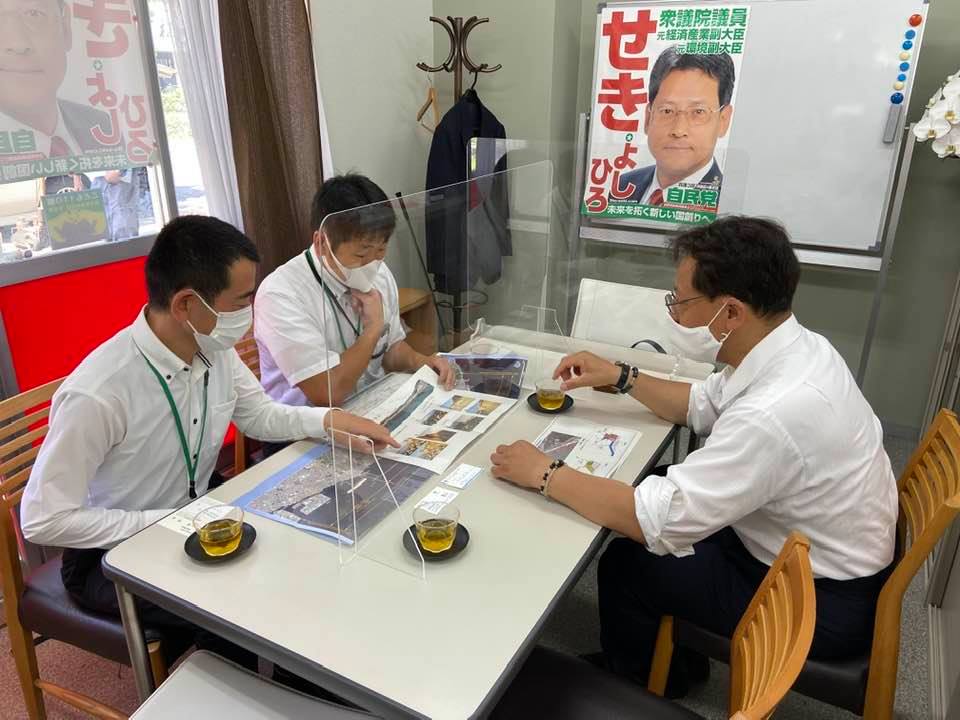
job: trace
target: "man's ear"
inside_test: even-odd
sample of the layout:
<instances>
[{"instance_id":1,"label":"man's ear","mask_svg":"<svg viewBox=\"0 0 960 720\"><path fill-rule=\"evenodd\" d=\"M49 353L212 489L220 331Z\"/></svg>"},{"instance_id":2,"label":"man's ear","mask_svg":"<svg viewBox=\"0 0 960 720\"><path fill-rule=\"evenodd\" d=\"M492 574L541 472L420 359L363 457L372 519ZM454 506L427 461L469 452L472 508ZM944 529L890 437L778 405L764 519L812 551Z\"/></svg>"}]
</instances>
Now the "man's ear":
<instances>
[{"instance_id":1,"label":"man's ear","mask_svg":"<svg viewBox=\"0 0 960 720\"><path fill-rule=\"evenodd\" d=\"M170 302L169 309L169 313L173 318L182 323L189 319L189 315L190 307L193 302L198 302L195 293L190 289L184 288L173 295Z\"/></svg>"},{"instance_id":2,"label":"man's ear","mask_svg":"<svg viewBox=\"0 0 960 720\"><path fill-rule=\"evenodd\" d=\"M644 126L643 128L645 136L649 134L649 129L650 121L652 114L652 106L649 102L645 107L644 116Z\"/></svg>"},{"instance_id":3,"label":"man's ear","mask_svg":"<svg viewBox=\"0 0 960 720\"><path fill-rule=\"evenodd\" d=\"M749 310L745 303L738 299L731 297L721 315L725 319L726 329L730 331L740 328L747 321Z\"/></svg>"}]
</instances>

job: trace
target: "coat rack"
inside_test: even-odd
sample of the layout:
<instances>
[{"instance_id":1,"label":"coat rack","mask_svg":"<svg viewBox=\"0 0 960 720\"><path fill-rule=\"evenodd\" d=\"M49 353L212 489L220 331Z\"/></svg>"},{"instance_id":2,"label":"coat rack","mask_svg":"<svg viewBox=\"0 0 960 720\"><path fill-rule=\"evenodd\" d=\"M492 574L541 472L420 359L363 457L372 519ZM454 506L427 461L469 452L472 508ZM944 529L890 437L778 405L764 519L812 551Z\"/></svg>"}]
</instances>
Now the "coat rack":
<instances>
[{"instance_id":1,"label":"coat rack","mask_svg":"<svg viewBox=\"0 0 960 720\"><path fill-rule=\"evenodd\" d=\"M463 93L463 68L476 76L480 73L492 73L502 68L501 64L491 67L485 63L477 64L472 61L467 51L467 39L471 31L480 24L489 22L489 18L480 18L473 16L465 20L461 17L447 16L446 20L431 15L430 21L441 25L447 32L450 43L450 48L448 56L442 64L435 67L430 66L423 62L418 62L416 67L426 72L437 72L441 71L452 72L454 76L454 101L459 100Z\"/></svg>"},{"instance_id":2,"label":"coat rack","mask_svg":"<svg viewBox=\"0 0 960 720\"><path fill-rule=\"evenodd\" d=\"M444 62L435 67L419 61L416 67L426 72L452 72L454 79L454 102L459 101L463 94L463 69L474 75L473 88L480 73L494 73L503 67L500 63L492 67L485 63L476 64L470 57L467 50L467 40L471 31L479 25L489 22L489 18L472 16L465 20L461 17L446 16L446 20L431 15L430 21L442 26L447 33L450 44L448 56ZM451 293L453 303L437 303L437 307L449 307L452 313L454 345L459 344L459 339L462 329L462 310L467 306L463 303L461 290Z\"/></svg>"}]
</instances>

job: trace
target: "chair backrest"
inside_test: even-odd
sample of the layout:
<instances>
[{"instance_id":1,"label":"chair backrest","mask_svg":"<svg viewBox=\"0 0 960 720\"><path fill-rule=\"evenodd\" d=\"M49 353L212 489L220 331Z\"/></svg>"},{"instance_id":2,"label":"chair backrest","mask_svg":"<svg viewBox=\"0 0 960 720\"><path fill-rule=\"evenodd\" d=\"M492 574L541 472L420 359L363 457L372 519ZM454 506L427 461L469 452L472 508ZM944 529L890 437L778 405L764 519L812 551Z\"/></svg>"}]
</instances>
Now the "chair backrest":
<instances>
[{"instance_id":1,"label":"chair backrest","mask_svg":"<svg viewBox=\"0 0 960 720\"><path fill-rule=\"evenodd\" d=\"M769 716L792 686L804 665L812 642L816 616L815 588L809 557L810 542L801 533L793 532L788 538L741 619L731 639L731 657L730 716L744 720L760 720Z\"/></svg>"},{"instance_id":2,"label":"chair backrest","mask_svg":"<svg viewBox=\"0 0 960 720\"><path fill-rule=\"evenodd\" d=\"M235 345L235 349L243 362L254 374L259 380L260 376L260 363L258 347L252 331L246 335Z\"/></svg>"},{"instance_id":3,"label":"chair backrest","mask_svg":"<svg viewBox=\"0 0 960 720\"><path fill-rule=\"evenodd\" d=\"M44 437L47 433L51 398L64 379L59 379L0 402L0 572L8 624L15 622L19 597L23 590L20 538L15 513Z\"/></svg>"},{"instance_id":4,"label":"chair backrest","mask_svg":"<svg viewBox=\"0 0 960 720\"><path fill-rule=\"evenodd\" d=\"M575 314L571 332L571 337L627 347L641 341L653 340L668 353L672 353L667 328L670 321L664 302L665 291L658 289L584 278L580 284ZM637 346L641 349L655 350L647 343Z\"/></svg>"},{"instance_id":5,"label":"chair backrest","mask_svg":"<svg viewBox=\"0 0 960 720\"><path fill-rule=\"evenodd\" d=\"M941 409L912 456L898 481L899 513L897 526L898 554L896 565L881 590L877 606L864 711L864 717L891 717L895 695L899 648L902 601L907 588L915 575L951 524L960 509L960 425L955 414L948 409Z\"/></svg>"}]
</instances>

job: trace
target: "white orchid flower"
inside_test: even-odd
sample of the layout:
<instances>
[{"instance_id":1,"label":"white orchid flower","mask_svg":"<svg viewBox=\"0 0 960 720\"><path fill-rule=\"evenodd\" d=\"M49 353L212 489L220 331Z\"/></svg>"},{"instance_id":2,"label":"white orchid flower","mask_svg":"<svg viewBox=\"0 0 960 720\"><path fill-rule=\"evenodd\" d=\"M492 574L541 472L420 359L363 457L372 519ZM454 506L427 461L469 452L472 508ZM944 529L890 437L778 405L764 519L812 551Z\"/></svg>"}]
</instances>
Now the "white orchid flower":
<instances>
[{"instance_id":1,"label":"white orchid flower","mask_svg":"<svg viewBox=\"0 0 960 720\"><path fill-rule=\"evenodd\" d=\"M943 87L941 91L945 97L960 96L960 71L955 75L949 76L946 83Z\"/></svg>"},{"instance_id":2,"label":"white orchid flower","mask_svg":"<svg viewBox=\"0 0 960 720\"><path fill-rule=\"evenodd\" d=\"M945 158L951 156L955 156L960 157L960 126L952 127L951 131L944 136L936 139L932 145L932 149L937 153L940 158Z\"/></svg>"},{"instance_id":3,"label":"white orchid flower","mask_svg":"<svg viewBox=\"0 0 960 720\"><path fill-rule=\"evenodd\" d=\"M942 100L925 112L923 116L914 129L914 133L918 139L924 140L943 137L951 130L951 122L945 118L949 109L947 101Z\"/></svg>"}]
</instances>

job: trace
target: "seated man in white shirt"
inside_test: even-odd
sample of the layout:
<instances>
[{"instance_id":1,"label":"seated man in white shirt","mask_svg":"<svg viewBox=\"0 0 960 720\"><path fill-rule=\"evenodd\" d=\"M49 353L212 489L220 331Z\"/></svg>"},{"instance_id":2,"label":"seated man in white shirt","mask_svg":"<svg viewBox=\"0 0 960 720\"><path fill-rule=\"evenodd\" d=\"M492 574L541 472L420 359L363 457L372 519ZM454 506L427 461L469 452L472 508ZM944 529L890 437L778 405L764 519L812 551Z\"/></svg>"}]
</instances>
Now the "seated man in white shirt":
<instances>
[{"instance_id":1,"label":"seated man in white shirt","mask_svg":"<svg viewBox=\"0 0 960 720\"><path fill-rule=\"evenodd\" d=\"M145 264L149 303L130 325L96 349L73 371L53 397L48 431L22 498L21 521L24 536L34 543L63 547L62 578L70 594L85 608L117 616L119 612L114 586L102 573L100 560L106 550L206 492L230 421L250 437L274 441L324 437L330 427L371 438L376 444L395 443L383 426L339 411L285 406L271 401L232 347L250 327L258 251L251 241L237 229L213 217L185 216L172 221L159 234ZM168 662L204 636L189 623L147 603L140 604L144 624L162 630ZM219 652L225 652L223 641L206 637Z\"/></svg>"},{"instance_id":2,"label":"seated man in white shirt","mask_svg":"<svg viewBox=\"0 0 960 720\"><path fill-rule=\"evenodd\" d=\"M400 317L397 283L383 260L395 223L395 214L383 191L364 175L339 175L324 182L314 197L312 211L312 245L266 277L257 292L254 331L260 353L261 378L265 391L275 400L292 405L338 406L351 395L392 371L413 372L426 365L436 370L444 387L453 387L454 368L442 356L418 354L406 341Z\"/></svg>"},{"instance_id":3,"label":"seated man in white shirt","mask_svg":"<svg viewBox=\"0 0 960 720\"><path fill-rule=\"evenodd\" d=\"M611 542L599 564L599 599L603 655L595 660L646 685L660 617L669 614L729 637L790 531L799 530L811 540L811 559L817 590L817 624L810 657L833 658L861 653L870 647L876 599L893 558L898 507L896 483L883 443L882 428L841 357L825 338L802 327L790 311L800 267L783 227L768 220L732 216L686 232L672 241L677 266L674 291L666 297L677 347L694 360L724 362L726 369L694 384L659 379L584 352L565 357L555 371L566 389L615 385L668 421L687 425L706 438L705 445L661 476L650 475L636 487L551 465L551 459L525 441L498 447L492 458L494 476L541 492L593 521L627 536Z\"/></svg>"}]
</instances>

